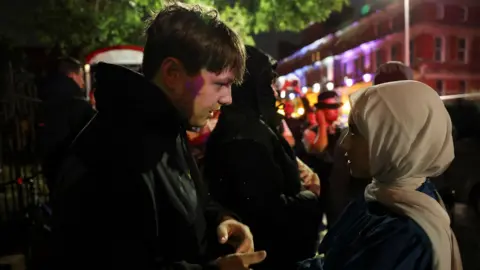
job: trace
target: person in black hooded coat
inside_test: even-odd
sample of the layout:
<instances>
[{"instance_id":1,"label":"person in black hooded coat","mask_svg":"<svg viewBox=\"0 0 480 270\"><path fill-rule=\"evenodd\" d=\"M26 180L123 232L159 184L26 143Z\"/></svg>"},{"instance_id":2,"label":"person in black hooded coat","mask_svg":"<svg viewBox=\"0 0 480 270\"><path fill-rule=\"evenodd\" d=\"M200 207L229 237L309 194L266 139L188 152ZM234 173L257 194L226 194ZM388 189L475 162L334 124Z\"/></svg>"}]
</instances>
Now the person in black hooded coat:
<instances>
[{"instance_id":1,"label":"person in black hooded coat","mask_svg":"<svg viewBox=\"0 0 480 270\"><path fill-rule=\"evenodd\" d=\"M57 72L49 77L41 89L41 94L42 102L38 112L37 134L38 134L37 152L41 160L43 173L46 178L49 189L52 193L55 186L55 175L61 162L62 154L75 137L95 114L95 110L93 108L85 98L84 88L83 71L80 62L72 58L62 58L58 60Z\"/></svg>"},{"instance_id":2,"label":"person in black hooded coat","mask_svg":"<svg viewBox=\"0 0 480 270\"><path fill-rule=\"evenodd\" d=\"M274 131L280 122L275 106L276 98L271 85L275 78L274 65L269 57L254 47L247 46L247 70L244 84L232 88L233 105L222 108L218 123L207 142L204 173L209 183L209 189L212 197L236 213L250 228L255 237L255 249L267 250L268 258L254 269L294 269L297 262L315 255L321 221L321 211L317 194L303 188L296 157L291 148L281 135Z\"/></svg>"}]
</instances>

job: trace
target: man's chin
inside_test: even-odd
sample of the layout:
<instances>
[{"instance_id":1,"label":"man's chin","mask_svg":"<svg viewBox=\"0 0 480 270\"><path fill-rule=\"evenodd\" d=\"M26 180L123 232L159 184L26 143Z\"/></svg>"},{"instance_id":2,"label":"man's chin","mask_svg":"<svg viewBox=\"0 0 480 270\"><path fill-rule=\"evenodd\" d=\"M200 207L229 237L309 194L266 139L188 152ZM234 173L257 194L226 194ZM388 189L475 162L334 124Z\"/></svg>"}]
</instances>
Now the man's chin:
<instances>
[{"instance_id":1,"label":"man's chin","mask_svg":"<svg viewBox=\"0 0 480 270\"><path fill-rule=\"evenodd\" d=\"M208 119L191 119L189 122L190 126L197 128L202 128L207 125Z\"/></svg>"}]
</instances>

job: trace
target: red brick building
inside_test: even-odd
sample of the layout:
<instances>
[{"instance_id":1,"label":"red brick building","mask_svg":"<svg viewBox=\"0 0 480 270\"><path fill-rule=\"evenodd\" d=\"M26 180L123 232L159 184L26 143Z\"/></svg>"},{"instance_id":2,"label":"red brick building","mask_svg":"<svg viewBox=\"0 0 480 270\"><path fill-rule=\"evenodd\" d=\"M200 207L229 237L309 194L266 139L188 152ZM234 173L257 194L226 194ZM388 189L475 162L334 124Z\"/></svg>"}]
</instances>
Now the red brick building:
<instances>
[{"instance_id":1,"label":"red brick building","mask_svg":"<svg viewBox=\"0 0 480 270\"><path fill-rule=\"evenodd\" d=\"M316 83L323 87L332 82L339 93L345 94L370 85L372 75L379 64L392 60L404 61L404 11L403 0L395 0L380 11L376 11L345 28L323 37L316 37L316 41L300 49L295 53L279 62L278 71L281 75L295 74L300 78L302 86L312 87ZM480 90L480 0L410 0L410 63L415 72L415 79L427 83L441 94L446 95ZM315 35L315 31L305 31L304 34Z\"/></svg>"}]
</instances>

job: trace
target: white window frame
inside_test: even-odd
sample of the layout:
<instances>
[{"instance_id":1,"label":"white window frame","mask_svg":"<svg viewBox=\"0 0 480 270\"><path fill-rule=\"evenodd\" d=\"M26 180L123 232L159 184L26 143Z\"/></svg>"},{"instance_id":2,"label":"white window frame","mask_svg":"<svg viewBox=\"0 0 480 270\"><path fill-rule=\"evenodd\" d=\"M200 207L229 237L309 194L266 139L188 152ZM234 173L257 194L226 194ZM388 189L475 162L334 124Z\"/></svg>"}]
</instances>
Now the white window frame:
<instances>
[{"instance_id":1,"label":"white window frame","mask_svg":"<svg viewBox=\"0 0 480 270\"><path fill-rule=\"evenodd\" d=\"M466 22L468 21L469 11L468 7L466 6L461 7L463 8L464 13L464 17L462 22Z\"/></svg>"},{"instance_id":2,"label":"white window frame","mask_svg":"<svg viewBox=\"0 0 480 270\"><path fill-rule=\"evenodd\" d=\"M436 19L439 20L443 20L445 16L445 6L442 4L437 4L436 7Z\"/></svg>"},{"instance_id":3,"label":"white window frame","mask_svg":"<svg viewBox=\"0 0 480 270\"><path fill-rule=\"evenodd\" d=\"M434 53L433 57L434 61L439 62L444 62L445 60L445 56L446 42L445 37L439 36L435 36L434 39ZM437 54L437 39L440 39L441 41L440 55L440 60L439 60L436 58Z\"/></svg>"}]
</instances>

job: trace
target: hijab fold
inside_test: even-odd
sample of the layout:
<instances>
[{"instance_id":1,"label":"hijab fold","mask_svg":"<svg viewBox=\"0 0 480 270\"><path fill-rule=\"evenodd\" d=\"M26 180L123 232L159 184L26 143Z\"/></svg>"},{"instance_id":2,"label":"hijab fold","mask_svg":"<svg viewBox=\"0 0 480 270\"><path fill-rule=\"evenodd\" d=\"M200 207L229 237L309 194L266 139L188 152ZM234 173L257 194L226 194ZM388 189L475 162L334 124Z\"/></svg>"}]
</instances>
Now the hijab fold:
<instances>
[{"instance_id":1,"label":"hijab fold","mask_svg":"<svg viewBox=\"0 0 480 270\"><path fill-rule=\"evenodd\" d=\"M370 170L374 179L367 187L365 191L365 199L369 201L378 201L398 213L409 217L417 223L427 234L432 244L433 252L433 270L462 270L462 264L457 242L454 234L451 229L449 216L440 200L438 201L416 189L424 183L427 177L438 176L448 168L454 157L451 120L445 107L435 90L420 82L414 81L399 81L377 85L356 93L350 97L352 106L351 116L360 134L367 139L370 153Z\"/></svg>"}]
</instances>

